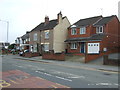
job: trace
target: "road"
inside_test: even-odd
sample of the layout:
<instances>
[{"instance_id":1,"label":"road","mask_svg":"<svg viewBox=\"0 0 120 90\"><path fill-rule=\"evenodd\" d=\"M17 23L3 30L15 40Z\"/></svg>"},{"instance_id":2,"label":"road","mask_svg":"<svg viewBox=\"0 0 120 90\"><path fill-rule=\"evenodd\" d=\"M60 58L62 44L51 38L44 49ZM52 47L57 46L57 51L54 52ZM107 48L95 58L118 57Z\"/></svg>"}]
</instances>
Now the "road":
<instances>
[{"instance_id":1,"label":"road","mask_svg":"<svg viewBox=\"0 0 120 90\"><path fill-rule=\"evenodd\" d=\"M16 59L17 56L13 55L7 55L2 57L2 62L1 60L2 66L2 79L0 79L0 86L3 88L41 88L118 88L118 73L107 72L97 71L99 70L94 70L87 68L88 69L72 67L67 65L62 65L48 62L38 62L30 61L26 60Z\"/></svg>"}]
</instances>

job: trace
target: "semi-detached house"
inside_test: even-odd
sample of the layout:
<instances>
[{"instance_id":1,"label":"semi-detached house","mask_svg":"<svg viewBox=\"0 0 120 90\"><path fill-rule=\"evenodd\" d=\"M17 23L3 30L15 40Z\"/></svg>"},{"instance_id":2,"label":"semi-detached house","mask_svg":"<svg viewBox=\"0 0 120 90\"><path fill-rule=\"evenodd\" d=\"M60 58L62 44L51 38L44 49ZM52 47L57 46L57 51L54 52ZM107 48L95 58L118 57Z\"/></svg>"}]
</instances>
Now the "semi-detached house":
<instances>
[{"instance_id":1,"label":"semi-detached house","mask_svg":"<svg viewBox=\"0 0 120 90\"><path fill-rule=\"evenodd\" d=\"M120 30L118 27L119 27L120 23L118 20L117 16L113 15L111 16L105 17L99 16L83 19L81 19L69 27L68 32L68 39L65 41L67 45L67 53L71 55L73 55L82 56L79 59L83 62L88 62L97 58L104 55L111 53L117 52L120 45L118 40L120 40L119 38L119 34L118 30Z\"/></svg>"},{"instance_id":2,"label":"semi-detached house","mask_svg":"<svg viewBox=\"0 0 120 90\"><path fill-rule=\"evenodd\" d=\"M32 30L31 29L30 36L30 51L34 53L37 53L35 52L42 54L44 53L42 52L49 52L60 53L65 51L66 45L64 41L67 39L67 29L70 25L70 23L66 16L64 17L63 17L61 12L57 14L57 19L49 20L49 17L47 16L45 17L45 21L41 23Z\"/></svg>"}]
</instances>

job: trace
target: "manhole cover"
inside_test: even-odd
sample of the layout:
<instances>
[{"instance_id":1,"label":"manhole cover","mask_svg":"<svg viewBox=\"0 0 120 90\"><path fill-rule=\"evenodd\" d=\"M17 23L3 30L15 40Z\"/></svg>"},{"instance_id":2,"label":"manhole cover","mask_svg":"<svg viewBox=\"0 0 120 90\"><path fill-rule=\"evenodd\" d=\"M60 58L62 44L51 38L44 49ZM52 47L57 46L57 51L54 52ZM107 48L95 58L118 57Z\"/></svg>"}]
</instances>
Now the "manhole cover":
<instances>
[{"instance_id":1,"label":"manhole cover","mask_svg":"<svg viewBox=\"0 0 120 90\"><path fill-rule=\"evenodd\" d=\"M110 75L112 74L106 73L103 74L106 75Z\"/></svg>"}]
</instances>

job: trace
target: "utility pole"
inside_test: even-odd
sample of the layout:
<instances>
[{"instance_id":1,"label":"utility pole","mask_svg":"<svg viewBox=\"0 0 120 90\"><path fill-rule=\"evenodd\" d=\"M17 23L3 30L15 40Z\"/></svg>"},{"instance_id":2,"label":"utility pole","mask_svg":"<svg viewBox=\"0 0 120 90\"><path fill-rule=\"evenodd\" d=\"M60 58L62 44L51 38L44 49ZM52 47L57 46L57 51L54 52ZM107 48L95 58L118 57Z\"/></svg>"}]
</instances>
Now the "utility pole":
<instances>
[{"instance_id":1,"label":"utility pole","mask_svg":"<svg viewBox=\"0 0 120 90\"><path fill-rule=\"evenodd\" d=\"M0 21L8 23L7 24L7 42L8 44L8 40L9 28L9 21L4 20L0 20Z\"/></svg>"},{"instance_id":2,"label":"utility pole","mask_svg":"<svg viewBox=\"0 0 120 90\"><path fill-rule=\"evenodd\" d=\"M118 3L118 16L120 22L120 0Z\"/></svg>"},{"instance_id":3,"label":"utility pole","mask_svg":"<svg viewBox=\"0 0 120 90\"><path fill-rule=\"evenodd\" d=\"M101 8L101 15L103 15L103 8Z\"/></svg>"}]
</instances>

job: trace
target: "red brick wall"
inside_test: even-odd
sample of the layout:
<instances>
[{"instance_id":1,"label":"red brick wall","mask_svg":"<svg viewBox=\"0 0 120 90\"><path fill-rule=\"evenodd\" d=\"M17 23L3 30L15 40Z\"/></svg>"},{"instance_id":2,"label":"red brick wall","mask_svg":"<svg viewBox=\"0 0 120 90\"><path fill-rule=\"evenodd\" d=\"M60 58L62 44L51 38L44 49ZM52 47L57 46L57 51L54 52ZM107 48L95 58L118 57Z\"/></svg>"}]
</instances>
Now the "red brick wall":
<instances>
[{"instance_id":1,"label":"red brick wall","mask_svg":"<svg viewBox=\"0 0 120 90\"><path fill-rule=\"evenodd\" d=\"M107 40L103 40L103 41L96 42L98 41L92 43L100 43L100 53L98 54L87 54L86 52L85 57L85 61L86 63L90 61L94 60L104 55L107 55L111 53L115 53L119 51L116 49L111 48L113 49L111 50L106 51L108 52L104 52L103 49L104 48L107 46L106 41ZM89 43L91 42L86 42ZM86 49L87 49L87 48L86 47Z\"/></svg>"},{"instance_id":2,"label":"red brick wall","mask_svg":"<svg viewBox=\"0 0 120 90\"><path fill-rule=\"evenodd\" d=\"M68 54L69 53L80 53L80 46L78 42L77 44L77 49L71 49L71 44L67 45Z\"/></svg>"},{"instance_id":3,"label":"red brick wall","mask_svg":"<svg viewBox=\"0 0 120 90\"><path fill-rule=\"evenodd\" d=\"M118 66L119 65L120 66L119 60L120 60L120 59L113 59L108 58L108 55L105 55L103 58L103 64L106 65L113 65Z\"/></svg>"},{"instance_id":4,"label":"red brick wall","mask_svg":"<svg viewBox=\"0 0 120 90\"><path fill-rule=\"evenodd\" d=\"M117 19L114 19L106 25L106 33L108 33L108 42L109 40L108 44L113 46L116 45L112 42L116 42L116 41L118 37L118 24L116 20Z\"/></svg>"},{"instance_id":5,"label":"red brick wall","mask_svg":"<svg viewBox=\"0 0 120 90\"><path fill-rule=\"evenodd\" d=\"M118 36L119 34L118 42L120 42L120 23L119 21L118 28ZM120 43L118 43L118 46L120 46ZM120 50L119 49L119 51L120 51Z\"/></svg>"},{"instance_id":6,"label":"red brick wall","mask_svg":"<svg viewBox=\"0 0 120 90\"><path fill-rule=\"evenodd\" d=\"M119 48L115 48L119 46L118 38L119 40L120 38L120 37L117 36L119 36L118 31L119 23L117 18L115 17L106 25L105 29L105 33L106 31L107 35L104 39L103 42L105 47L106 46L107 47L109 51L114 51L112 50L117 49Z\"/></svg>"},{"instance_id":7,"label":"red brick wall","mask_svg":"<svg viewBox=\"0 0 120 90\"><path fill-rule=\"evenodd\" d=\"M80 34L80 28L75 29L77 30L77 34L75 35L71 35L71 28L68 29L68 38L72 38L81 37L89 37L90 35L90 31L92 28L92 26L87 26L86 29L86 34Z\"/></svg>"},{"instance_id":8,"label":"red brick wall","mask_svg":"<svg viewBox=\"0 0 120 90\"><path fill-rule=\"evenodd\" d=\"M26 52L28 53L24 53L24 57L35 57L41 55L38 53Z\"/></svg>"},{"instance_id":9,"label":"red brick wall","mask_svg":"<svg viewBox=\"0 0 120 90\"><path fill-rule=\"evenodd\" d=\"M65 60L65 54L63 53L59 54L49 53L46 53L42 54L42 59L46 59L57 60L61 60L61 61Z\"/></svg>"}]
</instances>

